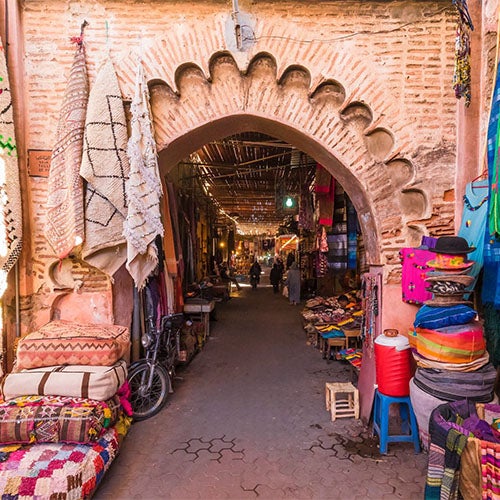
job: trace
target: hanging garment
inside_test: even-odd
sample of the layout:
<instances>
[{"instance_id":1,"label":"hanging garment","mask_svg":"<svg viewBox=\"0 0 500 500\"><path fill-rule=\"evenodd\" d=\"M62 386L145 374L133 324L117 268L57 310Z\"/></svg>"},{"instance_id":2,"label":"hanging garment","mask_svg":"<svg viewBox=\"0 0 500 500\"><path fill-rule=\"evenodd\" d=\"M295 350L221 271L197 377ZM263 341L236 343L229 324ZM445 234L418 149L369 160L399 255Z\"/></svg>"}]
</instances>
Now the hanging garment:
<instances>
[{"instance_id":1,"label":"hanging garment","mask_svg":"<svg viewBox=\"0 0 500 500\"><path fill-rule=\"evenodd\" d=\"M485 236L483 256L484 260L483 267L483 276L487 278L482 280L482 289L481 294L483 303L490 303L496 308L500 308L500 242L494 236L490 237L487 230Z\"/></svg>"},{"instance_id":2,"label":"hanging garment","mask_svg":"<svg viewBox=\"0 0 500 500\"><path fill-rule=\"evenodd\" d=\"M426 264L435 257L435 253L427 250L416 248L404 248L399 251L402 264L402 298L403 302L417 304L421 304L428 300L432 299L432 293L426 290L427 284L425 280L427 276L427 272L434 269Z\"/></svg>"},{"instance_id":3,"label":"hanging garment","mask_svg":"<svg viewBox=\"0 0 500 500\"><path fill-rule=\"evenodd\" d=\"M176 275L178 270L177 265L177 261L175 247L174 234L169 201L169 193L165 183L162 180L163 192L163 202L161 206L162 210L162 220L164 221L165 233L163 240L163 249L165 260L166 271L172 276Z\"/></svg>"},{"instance_id":4,"label":"hanging garment","mask_svg":"<svg viewBox=\"0 0 500 500\"><path fill-rule=\"evenodd\" d=\"M11 94L4 48L0 39L0 77L2 81L2 91L0 95L0 155L2 162L0 181L0 212L2 216L0 220L0 239L5 247L0 256L0 298L7 288L7 275L18 259L22 249L22 208L17 150L16 146Z\"/></svg>"},{"instance_id":5,"label":"hanging garment","mask_svg":"<svg viewBox=\"0 0 500 500\"><path fill-rule=\"evenodd\" d=\"M490 354L490 359L493 365L497 368L500 364L500 310L490 303L486 303L483 308L484 322L484 331L487 349Z\"/></svg>"},{"instance_id":6,"label":"hanging garment","mask_svg":"<svg viewBox=\"0 0 500 500\"><path fill-rule=\"evenodd\" d=\"M475 250L467 255L467 259L475 262L468 274L475 278L473 283L466 289L472 292L478 276L483 266L484 238L486 227L488 208L488 187L485 180L479 180L466 185L462 218L458 236L463 237L469 245L475 247Z\"/></svg>"},{"instance_id":7,"label":"hanging garment","mask_svg":"<svg viewBox=\"0 0 500 500\"><path fill-rule=\"evenodd\" d=\"M500 123L500 67L497 59L496 64L496 74L490 111L487 135L487 155L489 188L489 219L488 223L489 229L489 233L492 237L496 237L500 236L500 187L499 157L500 137L499 131Z\"/></svg>"},{"instance_id":8,"label":"hanging garment","mask_svg":"<svg viewBox=\"0 0 500 500\"><path fill-rule=\"evenodd\" d=\"M83 137L88 97L88 81L83 40L81 36L77 41L78 47L75 53L61 108L57 130L57 138L52 152L48 182L48 188L45 236L59 259L67 257L74 248L82 243L84 239L84 224L83 183L80 174L80 168L82 157Z\"/></svg>"},{"instance_id":9,"label":"hanging garment","mask_svg":"<svg viewBox=\"0 0 500 500\"><path fill-rule=\"evenodd\" d=\"M301 193L299 203L299 215L298 226L305 230L312 231L314 228L314 213L312 200L312 196L309 190L309 186L304 182L301 188Z\"/></svg>"},{"instance_id":10,"label":"hanging garment","mask_svg":"<svg viewBox=\"0 0 500 500\"><path fill-rule=\"evenodd\" d=\"M109 56L98 74L89 96L85 126L82 163L79 173L87 182L85 198L85 239L82 249L82 257L93 266L112 276L126 261L126 243L123 233L123 224L127 215L127 203L125 187L129 172L129 164L126 152L128 138L126 118L116 72Z\"/></svg>"},{"instance_id":11,"label":"hanging garment","mask_svg":"<svg viewBox=\"0 0 500 500\"><path fill-rule=\"evenodd\" d=\"M126 182L126 190L128 201L128 211L124 226L124 235L127 240L127 267L137 288L141 289L149 275L158 265L157 249L154 241L157 235L163 236L163 227L160 214L161 183L158 168L156 147L149 104L149 92L142 65L139 63L136 78L135 92L131 105L131 134L128 144L127 150L130 166L130 173L129 178Z\"/></svg>"}]
</instances>

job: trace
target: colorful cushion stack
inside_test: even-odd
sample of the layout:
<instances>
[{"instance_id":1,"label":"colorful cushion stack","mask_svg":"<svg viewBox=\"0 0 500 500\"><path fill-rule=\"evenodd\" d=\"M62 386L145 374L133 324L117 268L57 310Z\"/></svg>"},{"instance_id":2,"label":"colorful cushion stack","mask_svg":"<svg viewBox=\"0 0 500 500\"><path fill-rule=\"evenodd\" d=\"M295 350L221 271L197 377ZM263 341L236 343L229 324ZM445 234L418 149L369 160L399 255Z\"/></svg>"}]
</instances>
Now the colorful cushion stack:
<instances>
[{"instance_id":1,"label":"colorful cushion stack","mask_svg":"<svg viewBox=\"0 0 500 500\"><path fill-rule=\"evenodd\" d=\"M467 274L474 262L466 260L466 254L472 250L463 238L455 237L440 237L437 242L434 259L427 264L434 269L426 274L427 290L432 293L432 299L426 301L416 314L413 330L409 334L410 345L417 367L415 374L410 385L410 394L413 406L426 409L426 415L420 415L419 427L424 449L428 441L427 428L431 412L441 401L458 401L466 398L475 402L490 402L493 398L493 389L496 376L496 370L489 361L482 323L476 319L477 314L468 298L467 288L475 279Z\"/></svg>"},{"instance_id":2,"label":"colorful cushion stack","mask_svg":"<svg viewBox=\"0 0 500 500\"><path fill-rule=\"evenodd\" d=\"M1 388L4 401L0 403L0 425L8 430L0 433L0 443L54 442L56 435L60 441L87 443L95 442L118 417L108 418L116 413L116 395L127 378L127 363L123 358L128 355L130 340L128 329L117 325L80 324L61 320L51 322L22 338L18 343L14 371L3 378ZM69 427L78 428L79 432L68 431ZM44 432L35 432L44 427Z\"/></svg>"},{"instance_id":3,"label":"colorful cushion stack","mask_svg":"<svg viewBox=\"0 0 500 500\"><path fill-rule=\"evenodd\" d=\"M126 391L127 363L130 341L128 329L114 325L81 324L64 321L53 321L22 338L18 343L14 371L4 377L1 384L0 422L0 484L4 492L25 497L56 493L64 496L75 493L81 494L80 499L89 496L116 455L119 444L129 428L131 419L125 416L123 404ZM71 478L84 476L86 481L74 482ZM34 466L41 459L49 468Z\"/></svg>"}]
</instances>

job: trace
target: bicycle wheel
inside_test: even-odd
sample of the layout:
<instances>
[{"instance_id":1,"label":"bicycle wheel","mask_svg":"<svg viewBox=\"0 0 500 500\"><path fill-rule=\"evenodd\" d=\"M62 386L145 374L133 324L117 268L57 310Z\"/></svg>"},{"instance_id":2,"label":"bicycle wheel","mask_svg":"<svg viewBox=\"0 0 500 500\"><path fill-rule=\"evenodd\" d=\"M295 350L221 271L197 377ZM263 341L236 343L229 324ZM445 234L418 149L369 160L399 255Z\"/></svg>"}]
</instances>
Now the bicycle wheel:
<instances>
[{"instance_id":1,"label":"bicycle wheel","mask_svg":"<svg viewBox=\"0 0 500 500\"><path fill-rule=\"evenodd\" d=\"M166 370L160 365L154 365L151 386L149 390L147 388L150 372L149 366L145 363L134 367L129 373L128 380L131 392L130 401L133 411L133 418L138 421L147 419L155 415L162 409L166 402L170 391L170 379Z\"/></svg>"}]
</instances>

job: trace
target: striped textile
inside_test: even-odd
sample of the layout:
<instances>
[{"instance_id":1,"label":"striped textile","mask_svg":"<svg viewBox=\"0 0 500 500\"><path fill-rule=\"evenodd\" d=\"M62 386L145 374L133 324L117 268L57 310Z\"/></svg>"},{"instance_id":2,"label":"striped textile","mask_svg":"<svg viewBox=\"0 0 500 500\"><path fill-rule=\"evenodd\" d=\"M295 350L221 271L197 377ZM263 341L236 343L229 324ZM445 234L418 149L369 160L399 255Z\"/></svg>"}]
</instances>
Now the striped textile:
<instances>
[{"instance_id":1,"label":"striped textile","mask_svg":"<svg viewBox=\"0 0 500 500\"><path fill-rule=\"evenodd\" d=\"M67 257L74 248L82 243L84 238L84 218L83 183L80 174L80 167L82 156L83 138L88 96L88 80L86 68L84 43L80 41L74 57L61 109L57 131L57 140L52 152L48 182L48 191L45 234L48 242L60 260Z\"/></svg>"},{"instance_id":2,"label":"striped textile","mask_svg":"<svg viewBox=\"0 0 500 500\"><path fill-rule=\"evenodd\" d=\"M434 330L417 327L409 336L410 346L415 349L419 355L431 360L449 363L468 363L483 356L486 348L482 325L479 321L474 321L465 325L455 325Z\"/></svg>"},{"instance_id":3,"label":"striped textile","mask_svg":"<svg viewBox=\"0 0 500 500\"><path fill-rule=\"evenodd\" d=\"M482 440L480 441L481 453L481 465L482 487L482 499L487 500L500 499L500 444L490 442Z\"/></svg>"},{"instance_id":4,"label":"striped textile","mask_svg":"<svg viewBox=\"0 0 500 500\"><path fill-rule=\"evenodd\" d=\"M446 307L435 307L424 305L417 311L414 323L414 327L419 327L433 329L441 328L454 325L461 325L466 324L473 320L477 315L477 313L472 307L462 304Z\"/></svg>"},{"instance_id":5,"label":"striped textile","mask_svg":"<svg viewBox=\"0 0 500 500\"><path fill-rule=\"evenodd\" d=\"M458 498L459 471L461 455L467 443L469 431L460 426L464 419L472 415L476 415L475 404L465 400L455 402L441 405L432 411L429 423L429 431L431 442L429 448L428 463L424 499L429 500L452 500Z\"/></svg>"},{"instance_id":6,"label":"striped textile","mask_svg":"<svg viewBox=\"0 0 500 500\"><path fill-rule=\"evenodd\" d=\"M471 401L489 403L493 398L494 385L497 374L496 370L490 362L476 371L466 372L453 371L435 369L417 368L414 377L415 384L421 389L434 397L448 401L454 401L467 398Z\"/></svg>"},{"instance_id":7,"label":"striped textile","mask_svg":"<svg viewBox=\"0 0 500 500\"><path fill-rule=\"evenodd\" d=\"M485 351L484 355L468 363L446 363L437 361L429 360L423 357L414 349L412 349L412 355L418 367L425 368L432 368L442 370L466 372L475 371L479 369L488 363L490 359L488 351Z\"/></svg>"}]
</instances>

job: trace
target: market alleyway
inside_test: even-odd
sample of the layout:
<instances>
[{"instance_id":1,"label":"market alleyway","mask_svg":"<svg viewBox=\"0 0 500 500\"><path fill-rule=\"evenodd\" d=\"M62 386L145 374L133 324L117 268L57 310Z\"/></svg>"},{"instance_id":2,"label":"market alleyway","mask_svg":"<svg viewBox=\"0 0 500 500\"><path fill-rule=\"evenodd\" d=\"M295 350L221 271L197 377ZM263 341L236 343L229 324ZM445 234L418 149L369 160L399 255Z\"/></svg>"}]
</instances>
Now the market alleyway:
<instances>
[{"instance_id":1,"label":"market alleyway","mask_svg":"<svg viewBox=\"0 0 500 500\"><path fill-rule=\"evenodd\" d=\"M388 456L378 454L377 443L360 421L349 418L332 421L325 408L324 393L325 382L351 380L349 367L338 361L326 362L315 348L307 345L300 317L301 308L289 305L287 300L262 284L255 292L245 287L226 303L217 304L217 322L212 322L211 337L206 346L181 373L183 380L177 381L175 391L166 407L155 417L133 425L116 458L93 499L247 499L258 498L341 499L423 499L427 454L415 454L411 443L390 443Z\"/></svg>"}]
</instances>

